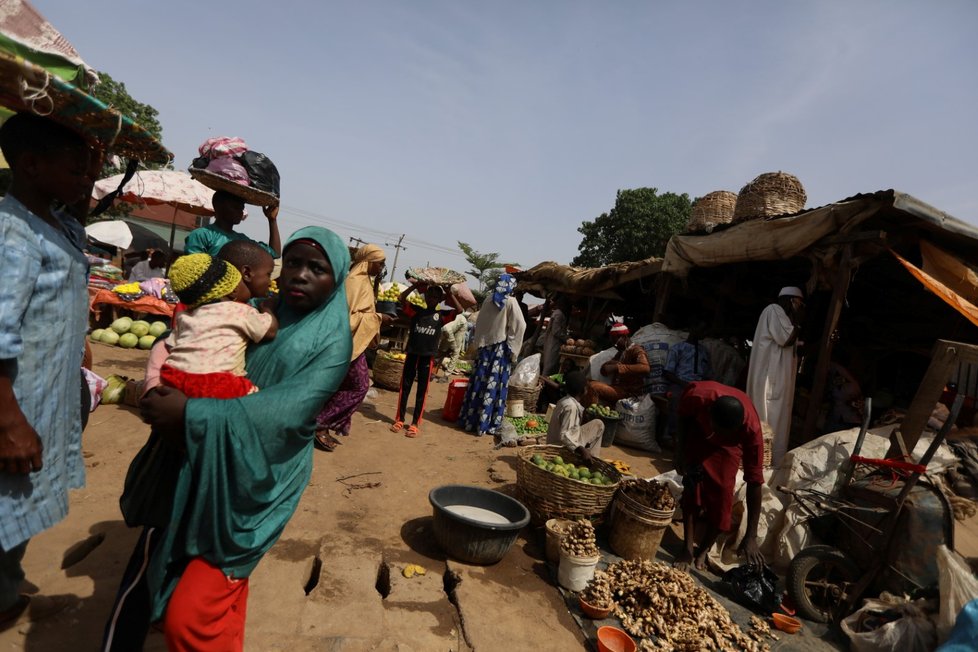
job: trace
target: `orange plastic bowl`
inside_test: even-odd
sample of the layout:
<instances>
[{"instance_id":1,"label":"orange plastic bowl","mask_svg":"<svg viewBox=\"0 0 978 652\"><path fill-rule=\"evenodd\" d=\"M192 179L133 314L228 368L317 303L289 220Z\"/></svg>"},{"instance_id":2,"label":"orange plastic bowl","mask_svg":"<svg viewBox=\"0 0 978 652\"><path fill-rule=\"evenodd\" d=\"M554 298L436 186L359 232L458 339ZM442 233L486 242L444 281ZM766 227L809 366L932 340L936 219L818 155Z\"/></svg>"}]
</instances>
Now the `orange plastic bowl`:
<instances>
[{"instance_id":1,"label":"orange plastic bowl","mask_svg":"<svg viewBox=\"0 0 978 652\"><path fill-rule=\"evenodd\" d=\"M603 619L608 617L614 609L614 604L607 607L598 607L587 602L582 598L579 597L579 606L584 614L593 619Z\"/></svg>"},{"instance_id":2,"label":"orange plastic bowl","mask_svg":"<svg viewBox=\"0 0 978 652\"><path fill-rule=\"evenodd\" d=\"M636 652L637 646L634 640L625 632L615 627L609 626L601 626L597 631L598 648L599 652Z\"/></svg>"},{"instance_id":3,"label":"orange plastic bowl","mask_svg":"<svg viewBox=\"0 0 978 652\"><path fill-rule=\"evenodd\" d=\"M801 629L802 623L798 620L789 616L778 613L772 614L772 619L775 627L780 630L789 634L795 634Z\"/></svg>"}]
</instances>

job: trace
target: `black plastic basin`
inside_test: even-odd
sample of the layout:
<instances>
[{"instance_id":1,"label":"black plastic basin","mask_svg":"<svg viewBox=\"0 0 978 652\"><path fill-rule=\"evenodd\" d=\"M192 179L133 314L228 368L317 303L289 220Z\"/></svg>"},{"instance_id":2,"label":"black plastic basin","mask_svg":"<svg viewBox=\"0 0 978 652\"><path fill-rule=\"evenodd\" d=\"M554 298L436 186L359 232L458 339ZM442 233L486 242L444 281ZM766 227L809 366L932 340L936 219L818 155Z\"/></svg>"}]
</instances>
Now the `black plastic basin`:
<instances>
[{"instance_id":1,"label":"black plastic basin","mask_svg":"<svg viewBox=\"0 0 978 652\"><path fill-rule=\"evenodd\" d=\"M464 485L446 485L430 490L429 500L433 508L433 527L436 540L445 553L454 558L469 563L486 565L498 562L511 548L521 529L529 523L530 515L526 507L518 501L501 493L480 487ZM488 510L496 514L494 521L480 520L478 514L461 514L445 509L452 506L465 507Z\"/></svg>"}]
</instances>

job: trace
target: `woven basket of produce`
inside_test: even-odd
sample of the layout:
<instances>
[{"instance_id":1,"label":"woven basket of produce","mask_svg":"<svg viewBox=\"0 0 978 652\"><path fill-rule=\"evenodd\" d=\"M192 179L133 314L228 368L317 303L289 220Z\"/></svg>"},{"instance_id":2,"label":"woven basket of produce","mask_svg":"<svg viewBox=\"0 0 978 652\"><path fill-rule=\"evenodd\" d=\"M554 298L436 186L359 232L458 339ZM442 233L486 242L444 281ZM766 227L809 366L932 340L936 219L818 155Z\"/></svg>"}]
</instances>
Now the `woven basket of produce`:
<instances>
[{"instance_id":1,"label":"woven basket of produce","mask_svg":"<svg viewBox=\"0 0 978 652\"><path fill-rule=\"evenodd\" d=\"M569 355L590 356L596 354L596 343L591 340L568 338L565 343L560 346L560 353L564 353Z\"/></svg>"},{"instance_id":2,"label":"woven basket of produce","mask_svg":"<svg viewBox=\"0 0 978 652\"><path fill-rule=\"evenodd\" d=\"M526 446L518 451L517 482L523 498L523 502L530 511L534 523L541 524L552 518L603 520L611 504L622 477L613 465L596 458L589 463L586 470L582 472L583 460L578 454L558 445ZM569 464L573 464L575 471L568 471Z\"/></svg>"},{"instance_id":3,"label":"woven basket of produce","mask_svg":"<svg viewBox=\"0 0 978 652\"><path fill-rule=\"evenodd\" d=\"M614 499L612 521L609 543L616 554L626 559L654 559L664 533L671 523L676 509L676 501L666 484L653 480L630 479L623 481Z\"/></svg>"},{"instance_id":4,"label":"woven basket of produce","mask_svg":"<svg viewBox=\"0 0 978 652\"><path fill-rule=\"evenodd\" d=\"M399 390L404 366L404 353L398 353L380 352L376 357L372 370L374 383L379 386L391 390Z\"/></svg>"},{"instance_id":5,"label":"woven basket of produce","mask_svg":"<svg viewBox=\"0 0 978 652\"><path fill-rule=\"evenodd\" d=\"M741 189L736 202L733 222L737 223L749 220L797 213L804 208L807 198L804 188L798 178L790 174L781 171L761 174Z\"/></svg>"},{"instance_id":6,"label":"woven basket of produce","mask_svg":"<svg viewBox=\"0 0 978 652\"><path fill-rule=\"evenodd\" d=\"M733 223L735 208L737 201L737 194L730 191L720 190L709 193L695 201L692 207L690 219L687 224L686 231L691 233L700 232L710 233L716 226Z\"/></svg>"},{"instance_id":7,"label":"woven basket of produce","mask_svg":"<svg viewBox=\"0 0 978 652\"><path fill-rule=\"evenodd\" d=\"M539 379L534 387L518 385L511 383L508 385L507 398L507 402L511 401L522 400L524 404L524 410L527 412L535 412L543 383L542 379Z\"/></svg>"}]
</instances>

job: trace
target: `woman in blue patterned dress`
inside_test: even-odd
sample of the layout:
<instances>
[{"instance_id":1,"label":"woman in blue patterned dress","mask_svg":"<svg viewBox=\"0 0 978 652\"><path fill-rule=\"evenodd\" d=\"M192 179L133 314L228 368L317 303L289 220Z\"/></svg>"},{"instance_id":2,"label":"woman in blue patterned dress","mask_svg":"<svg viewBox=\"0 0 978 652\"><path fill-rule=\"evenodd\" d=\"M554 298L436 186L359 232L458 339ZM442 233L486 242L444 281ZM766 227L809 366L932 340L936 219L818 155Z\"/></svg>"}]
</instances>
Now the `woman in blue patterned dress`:
<instances>
[{"instance_id":1,"label":"woman in blue patterned dress","mask_svg":"<svg viewBox=\"0 0 978 652\"><path fill-rule=\"evenodd\" d=\"M509 274L501 274L491 296L486 298L479 312L473 339L478 353L463 403L459 422L466 432L476 432L478 436L497 432L504 416L510 373L521 347L526 324L517 301L511 294L516 284L515 278Z\"/></svg>"}]
</instances>

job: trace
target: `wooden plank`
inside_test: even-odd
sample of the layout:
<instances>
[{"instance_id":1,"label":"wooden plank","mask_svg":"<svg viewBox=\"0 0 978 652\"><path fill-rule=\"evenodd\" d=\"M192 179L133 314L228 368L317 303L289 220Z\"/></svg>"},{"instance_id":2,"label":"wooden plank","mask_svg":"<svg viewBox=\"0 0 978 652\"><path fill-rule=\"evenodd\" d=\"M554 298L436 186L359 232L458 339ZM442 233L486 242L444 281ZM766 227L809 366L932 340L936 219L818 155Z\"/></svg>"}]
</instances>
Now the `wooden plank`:
<instances>
[{"instance_id":1,"label":"wooden plank","mask_svg":"<svg viewBox=\"0 0 978 652\"><path fill-rule=\"evenodd\" d=\"M945 340L937 340L932 351L930 364L919 386L906 416L900 426L899 431L903 450L913 451L934 408L941 396L948 380L952 378L958 365L962 362L978 364L978 345L967 344ZM901 447L895 444L891 448L892 453L899 451Z\"/></svg>"},{"instance_id":2,"label":"wooden plank","mask_svg":"<svg viewBox=\"0 0 978 652\"><path fill-rule=\"evenodd\" d=\"M675 278L669 273L658 275L656 280L658 284L655 310L653 318L656 322L660 322L663 316L675 282Z\"/></svg>"},{"instance_id":3,"label":"wooden plank","mask_svg":"<svg viewBox=\"0 0 978 652\"><path fill-rule=\"evenodd\" d=\"M846 244L843 250L842 257L833 288L833 292L826 315L823 330L808 408L802 432L801 444L813 440L819 410L825 393L834 340L832 336L837 326L841 311L851 280L852 244Z\"/></svg>"}]
</instances>

